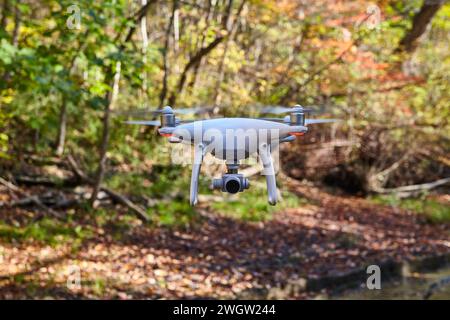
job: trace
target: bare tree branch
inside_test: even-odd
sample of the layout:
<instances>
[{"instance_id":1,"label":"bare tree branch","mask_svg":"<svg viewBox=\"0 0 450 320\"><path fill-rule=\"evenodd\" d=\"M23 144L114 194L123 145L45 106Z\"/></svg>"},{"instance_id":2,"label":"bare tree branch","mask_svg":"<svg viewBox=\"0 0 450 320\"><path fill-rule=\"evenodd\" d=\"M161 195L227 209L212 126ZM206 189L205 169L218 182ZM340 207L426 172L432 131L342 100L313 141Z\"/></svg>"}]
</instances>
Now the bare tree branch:
<instances>
[{"instance_id":1,"label":"bare tree branch","mask_svg":"<svg viewBox=\"0 0 450 320\"><path fill-rule=\"evenodd\" d=\"M377 193L388 194L392 193L396 194L400 197L408 197L419 194L422 192L431 190L444 185L450 183L450 178L444 178L433 182L421 184L411 185L394 188L381 188L374 190L370 190Z\"/></svg>"},{"instance_id":2,"label":"bare tree branch","mask_svg":"<svg viewBox=\"0 0 450 320\"><path fill-rule=\"evenodd\" d=\"M400 51L404 50L408 52L414 51L417 47L419 38L425 33L426 29L430 22L437 12L442 6L444 2L443 0L436 0L432 1L424 1L424 2L419 12L414 16L412 25L412 29L402 38L396 51Z\"/></svg>"}]
</instances>

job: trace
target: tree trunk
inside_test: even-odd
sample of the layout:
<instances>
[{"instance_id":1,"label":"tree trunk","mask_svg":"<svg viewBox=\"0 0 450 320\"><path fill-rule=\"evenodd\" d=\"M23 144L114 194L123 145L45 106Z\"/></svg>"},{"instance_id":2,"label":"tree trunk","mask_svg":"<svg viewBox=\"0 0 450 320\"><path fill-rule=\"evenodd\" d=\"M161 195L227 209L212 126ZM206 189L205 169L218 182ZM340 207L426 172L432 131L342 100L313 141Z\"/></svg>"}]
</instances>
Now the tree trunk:
<instances>
[{"instance_id":1,"label":"tree trunk","mask_svg":"<svg viewBox=\"0 0 450 320\"><path fill-rule=\"evenodd\" d=\"M408 32L400 42L397 51L413 52L417 48L419 38L424 34L428 25L434 16L441 7L445 1L439 0L429 1L425 0L419 12L414 16L411 30Z\"/></svg>"},{"instance_id":2,"label":"tree trunk","mask_svg":"<svg viewBox=\"0 0 450 320\"><path fill-rule=\"evenodd\" d=\"M1 28L4 30L5 30L8 22L8 18L7 17L9 10L9 0L3 0L2 13L2 17L0 23Z\"/></svg>"},{"instance_id":3,"label":"tree trunk","mask_svg":"<svg viewBox=\"0 0 450 320\"><path fill-rule=\"evenodd\" d=\"M22 2L19 0L17 0L15 7L14 30L13 28L12 41L13 45L16 47L18 46L18 42L20 26L21 22L21 12L18 5Z\"/></svg>"},{"instance_id":4,"label":"tree trunk","mask_svg":"<svg viewBox=\"0 0 450 320\"><path fill-rule=\"evenodd\" d=\"M12 42L13 46L17 48L18 46L18 42L21 20L21 13L18 4L20 4L20 0L17 0L17 3L14 8L14 27L12 35ZM1 24L3 29L5 30L8 22L7 21L7 14L10 9L8 0L4 0L3 9L3 14ZM9 71L4 71L6 72L2 75L2 79L5 83L9 82L10 78L10 73Z\"/></svg>"},{"instance_id":5,"label":"tree trunk","mask_svg":"<svg viewBox=\"0 0 450 320\"><path fill-rule=\"evenodd\" d=\"M106 155L108 147L110 132L110 119L111 111L113 107L115 101L118 94L121 71L121 63L116 61L116 69L114 74L112 86L112 90L107 93L105 97L105 106L102 124L103 124L103 128L99 155L100 153L99 165L98 167L90 200L91 205L94 206L99 192L101 187L101 183L103 179L106 166L106 162L107 158Z\"/></svg>"},{"instance_id":6,"label":"tree trunk","mask_svg":"<svg viewBox=\"0 0 450 320\"><path fill-rule=\"evenodd\" d=\"M64 151L66 134L67 122L67 103L65 95L63 93L62 104L60 110L59 120L59 124L57 138L56 151L56 155L60 156L62 155Z\"/></svg>"},{"instance_id":7,"label":"tree trunk","mask_svg":"<svg viewBox=\"0 0 450 320\"><path fill-rule=\"evenodd\" d=\"M174 49L175 53L177 53L179 49L180 32L179 15L179 8L177 8L174 13L174 19L173 23L174 35L173 34L174 42Z\"/></svg>"},{"instance_id":8,"label":"tree trunk","mask_svg":"<svg viewBox=\"0 0 450 320\"><path fill-rule=\"evenodd\" d=\"M62 100L60 110L58 132L56 139L56 152L55 150L56 155L61 156L64 152L65 143L67 126L67 96L62 92ZM76 65L76 60L79 53L83 51L87 44L87 38L89 34L87 30L82 37L83 41L80 42L78 48L72 57L68 67L69 71L68 72L68 76L70 77Z\"/></svg>"},{"instance_id":9,"label":"tree trunk","mask_svg":"<svg viewBox=\"0 0 450 320\"><path fill-rule=\"evenodd\" d=\"M142 61L144 66L144 70L142 76L143 77L141 91L143 103L142 103L144 108L147 107L147 98L148 82L148 78L146 69L147 61L148 40L147 25L147 20L145 14L141 19L141 25L142 47L142 55L143 53ZM141 0L142 7L143 6L147 5L147 0Z\"/></svg>"},{"instance_id":10,"label":"tree trunk","mask_svg":"<svg viewBox=\"0 0 450 320\"><path fill-rule=\"evenodd\" d=\"M107 158L106 155L109 143L111 110L113 106L119 90L119 85L121 70L121 64L118 60L115 65L116 69L114 71L110 65L106 73L106 78L112 88L105 96L105 106L103 118L103 128L99 151L99 162L96 176L93 185L93 190L90 199L91 206L94 206L96 200L101 187L105 171ZM133 17L135 23L139 22L147 13L150 6L156 2L156 0L150 0L146 5L142 6L138 12ZM128 30L128 32L123 42L118 47L119 53L125 49L125 44L131 40L136 29L136 24L133 24ZM120 41L121 33L119 32L116 37L116 41Z\"/></svg>"},{"instance_id":11,"label":"tree trunk","mask_svg":"<svg viewBox=\"0 0 450 320\"><path fill-rule=\"evenodd\" d=\"M177 0L175 0L173 4L172 14L171 15L166 31L165 36L165 40L163 56L163 86L161 91L160 96L159 108L163 108L167 93L167 84L169 73L169 63L168 56L170 43L171 31L175 15L177 8Z\"/></svg>"}]
</instances>

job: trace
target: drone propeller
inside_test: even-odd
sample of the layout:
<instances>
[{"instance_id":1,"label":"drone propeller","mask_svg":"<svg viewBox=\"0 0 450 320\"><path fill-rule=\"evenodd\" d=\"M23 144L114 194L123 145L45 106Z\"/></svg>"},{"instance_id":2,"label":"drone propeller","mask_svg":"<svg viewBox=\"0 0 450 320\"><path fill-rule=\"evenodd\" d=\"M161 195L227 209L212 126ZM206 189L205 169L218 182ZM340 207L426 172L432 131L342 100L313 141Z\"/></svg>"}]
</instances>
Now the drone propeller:
<instances>
[{"instance_id":1,"label":"drone propeller","mask_svg":"<svg viewBox=\"0 0 450 320\"><path fill-rule=\"evenodd\" d=\"M114 111L112 112L118 115L144 116L143 115L151 114L155 116L158 115L166 113L183 114L181 115L194 114L198 114L206 112L210 111L209 110L209 108L205 108L199 107L193 108L173 109L169 106L167 106L162 109L154 110L156 109L140 109L121 111Z\"/></svg>"},{"instance_id":2,"label":"drone propeller","mask_svg":"<svg viewBox=\"0 0 450 320\"><path fill-rule=\"evenodd\" d=\"M148 120L130 120L128 121L124 121L124 123L128 124L132 124L150 126L154 126L159 127L161 126L161 122L158 120L146 121ZM196 121L194 120L184 120L176 119L176 124L190 123L191 122Z\"/></svg>"},{"instance_id":3,"label":"drone propeller","mask_svg":"<svg viewBox=\"0 0 450 320\"><path fill-rule=\"evenodd\" d=\"M130 124L142 125L151 126L161 126L161 125L160 121L155 120L153 121L137 120L139 121L126 121L123 123Z\"/></svg>"},{"instance_id":4,"label":"drone propeller","mask_svg":"<svg viewBox=\"0 0 450 320\"><path fill-rule=\"evenodd\" d=\"M289 116L284 117L286 118L258 118L259 120L263 120L276 122L285 123L289 123Z\"/></svg>"},{"instance_id":5,"label":"drone propeller","mask_svg":"<svg viewBox=\"0 0 450 320\"><path fill-rule=\"evenodd\" d=\"M314 124L328 123L332 123L342 121L339 119L305 119L305 125Z\"/></svg>"},{"instance_id":6,"label":"drone propeller","mask_svg":"<svg viewBox=\"0 0 450 320\"><path fill-rule=\"evenodd\" d=\"M208 112L208 110L204 108L198 107L196 108L190 108L176 109L175 108L174 113L186 115L187 114L197 114L205 112Z\"/></svg>"},{"instance_id":7,"label":"drone propeller","mask_svg":"<svg viewBox=\"0 0 450 320\"><path fill-rule=\"evenodd\" d=\"M315 124L328 123L338 122L341 120L337 119L305 119L305 125ZM290 116L287 116L283 118L258 118L262 120L263 120L276 122L289 124L290 122Z\"/></svg>"},{"instance_id":8,"label":"drone propeller","mask_svg":"<svg viewBox=\"0 0 450 320\"><path fill-rule=\"evenodd\" d=\"M309 108L305 108L300 105L296 105L293 107L275 106L269 106L261 109L261 112L264 113L278 114L289 113L299 111L301 111L305 113L317 112L318 111Z\"/></svg>"}]
</instances>

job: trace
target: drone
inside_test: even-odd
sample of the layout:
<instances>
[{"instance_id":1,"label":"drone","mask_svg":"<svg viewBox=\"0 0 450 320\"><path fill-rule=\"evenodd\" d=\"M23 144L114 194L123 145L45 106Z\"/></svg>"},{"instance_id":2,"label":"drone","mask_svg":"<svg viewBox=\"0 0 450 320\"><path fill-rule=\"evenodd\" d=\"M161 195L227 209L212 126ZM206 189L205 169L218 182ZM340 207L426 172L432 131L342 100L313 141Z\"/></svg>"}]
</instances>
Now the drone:
<instances>
[{"instance_id":1,"label":"drone","mask_svg":"<svg viewBox=\"0 0 450 320\"><path fill-rule=\"evenodd\" d=\"M338 121L334 119L306 119L306 114L314 111L299 105L289 108L280 106L263 108L262 113L281 114L288 114L282 118L218 118L195 120L181 120L175 115L191 113L192 109L174 109L168 105L160 110L150 111L155 115L159 115L161 120L138 120L124 121L129 124L159 127L158 131L161 136L167 137L170 143L181 143L192 145L194 150L190 188L190 203L193 207L198 201L198 188L200 172L204 157L209 153L220 160L225 160L227 171L221 178L212 180L212 188L231 194L242 192L250 187L249 179L238 173L240 161L248 158L255 153L263 164L262 174L265 175L268 195L268 203L274 206L277 202L277 190L274 165L271 151L281 143L294 141L296 137L304 135L308 130L307 126L311 124L328 123Z\"/></svg>"}]
</instances>

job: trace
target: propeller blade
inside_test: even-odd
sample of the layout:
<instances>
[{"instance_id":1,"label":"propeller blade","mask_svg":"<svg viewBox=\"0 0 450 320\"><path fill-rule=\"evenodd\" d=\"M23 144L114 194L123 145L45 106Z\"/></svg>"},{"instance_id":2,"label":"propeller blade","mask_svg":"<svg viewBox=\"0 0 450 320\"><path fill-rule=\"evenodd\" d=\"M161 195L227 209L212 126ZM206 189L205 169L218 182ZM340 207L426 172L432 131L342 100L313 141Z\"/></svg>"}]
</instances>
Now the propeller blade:
<instances>
[{"instance_id":1,"label":"propeller blade","mask_svg":"<svg viewBox=\"0 0 450 320\"><path fill-rule=\"evenodd\" d=\"M275 106L269 106L261 109L261 112L264 113L278 114L289 113L294 111L294 109L293 107ZM309 108L303 108L303 111L307 113L315 112L317 111Z\"/></svg>"},{"instance_id":2,"label":"propeller blade","mask_svg":"<svg viewBox=\"0 0 450 320\"><path fill-rule=\"evenodd\" d=\"M292 108L283 107L279 106L269 106L271 107L266 107L261 109L262 114L263 113L267 113L280 114L292 111Z\"/></svg>"},{"instance_id":3,"label":"propeller blade","mask_svg":"<svg viewBox=\"0 0 450 320\"><path fill-rule=\"evenodd\" d=\"M338 122L341 120L337 119L306 119L305 121L305 125L314 124L329 123Z\"/></svg>"},{"instance_id":4,"label":"propeller blade","mask_svg":"<svg viewBox=\"0 0 450 320\"><path fill-rule=\"evenodd\" d=\"M136 121L126 121L123 123L130 124L144 125L151 126L159 126L161 125L160 121L151 121L140 120Z\"/></svg>"},{"instance_id":5,"label":"propeller blade","mask_svg":"<svg viewBox=\"0 0 450 320\"><path fill-rule=\"evenodd\" d=\"M166 108L160 109L140 109L117 111L116 110L112 111L114 114L121 115L135 115L135 116L151 114L155 116L165 112L172 112L176 114L180 114L184 115L191 114L197 114L206 113L212 110L211 108L207 107L184 108L180 109L175 109L164 107Z\"/></svg>"},{"instance_id":6,"label":"propeller blade","mask_svg":"<svg viewBox=\"0 0 450 320\"><path fill-rule=\"evenodd\" d=\"M282 123L289 122L288 120L287 122L285 118L258 118L256 119L268 121L278 122Z\"/></svg>"},{"instance_id":7,"label":"propeller blade","mask_svg":"<svg viewBox=\"0 0 450 320\"><path fill-rule=\"evenodd\" d=\"M206 119L189 119L191 120L179 119L177 118L176 122L180 124L191 123L197 121L201 121Z\"/></svg>"},{"instance_id":8,"label":"propeller blade","mask_svg":"<svg viewBox=\"0 0 450 320\"><path fill-rule=\"evenodd\" d=\"M185 108L183 109L173 109L174 113L186 115L187 114L197 114L202 112L206 110L202 108Z\"/></svg>"},{"instance_id":9,"label":"propeller blade","mask_svg":"<svg viewBox=\"0 0 450 320\"><path fill-rule=\"evenodd\" d=\"M178 124L182 124L195 122L200 121L210 120L215 119L221 119L224 117L207 117L209 118L204 118L186 119L182 119L176 118L177 125Z\"/></svg>"},{"instance_id":10,"label":"propeller blade","mask_svg":"<svg viewBox=\"0 0 450 320\"><path fill-rule=\"evenodd\" d=\"M152 113L155 115L158 114L157 110L141 109L136 109L132 110L121 110L123 111L115 110L111 111L113 114L118 115L123 115L138 116L142 116L147 114Z\"/></svg>"}]
</instances>

